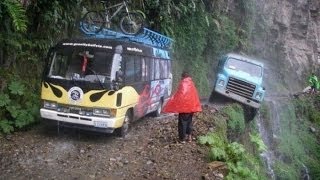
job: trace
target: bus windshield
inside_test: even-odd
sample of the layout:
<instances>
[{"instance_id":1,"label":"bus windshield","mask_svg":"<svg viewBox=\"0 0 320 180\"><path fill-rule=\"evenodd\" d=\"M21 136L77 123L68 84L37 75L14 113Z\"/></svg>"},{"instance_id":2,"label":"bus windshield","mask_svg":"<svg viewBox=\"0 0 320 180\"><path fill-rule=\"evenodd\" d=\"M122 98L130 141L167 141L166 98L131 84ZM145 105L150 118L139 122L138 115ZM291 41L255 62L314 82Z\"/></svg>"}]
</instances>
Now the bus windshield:
<instances>
[{"instance_id":1,"label":"bus windshield","mask_svg":"<svg viewBox=\"0 0 320 180\"><path fill-rule=\"evenodd\" d=\"M247 73L251 75L251 76L260 77L262 76L262 67L258 65L248 62L237 59L231 58L229 58L226 64L226 67L233 70L242 71Z\"/></svg>"},{"instance_id":2,"label":"bus windshield","mask_svg":"<svg viewBox=\"0 0 320 180\"><path fill-rule=\"evenodd\" d=\"M60 49L52 53L49 60L50 64L50 68L47 75L51 78L71 80L78 80L94 82L98 81L103 82L110 80L110 75L112 63L113 55L109 53L101 51L96 51L91 49L89 50L83 50L71 49L68 48L64 49Z\"/></svg>"}]
</instances>

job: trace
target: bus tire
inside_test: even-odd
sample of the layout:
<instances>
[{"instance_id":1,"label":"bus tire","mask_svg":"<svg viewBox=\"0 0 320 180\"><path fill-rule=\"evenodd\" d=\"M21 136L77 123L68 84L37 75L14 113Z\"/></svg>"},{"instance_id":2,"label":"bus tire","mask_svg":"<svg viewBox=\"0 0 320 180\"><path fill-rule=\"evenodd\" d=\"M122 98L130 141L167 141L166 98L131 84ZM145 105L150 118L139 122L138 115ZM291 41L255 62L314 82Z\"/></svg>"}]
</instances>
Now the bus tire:
<instances>
[{"instance_id":1,"label":"bus tire","mask_svg":"<svg viewBox=\"0 0 320 180\"><path fill-rule=\"evenodd\" d=\"M156 110L154 113L155 118L156 117L160 117L162 110L163 103L161 99Z\"/></svg>"},{"instance_id":2,"label":"bus tire","mask_svg":"<svg viewBox=\"0 0 320 180\"><path fill-rule=\"evenodd\" d=\"M129 131L130 125L132 119L132 115L130 111L128 110L125 116L123 124L120 128L116 129L116 135L119 137L125 138L127 135Z\"/></svg>"}]
</instances>

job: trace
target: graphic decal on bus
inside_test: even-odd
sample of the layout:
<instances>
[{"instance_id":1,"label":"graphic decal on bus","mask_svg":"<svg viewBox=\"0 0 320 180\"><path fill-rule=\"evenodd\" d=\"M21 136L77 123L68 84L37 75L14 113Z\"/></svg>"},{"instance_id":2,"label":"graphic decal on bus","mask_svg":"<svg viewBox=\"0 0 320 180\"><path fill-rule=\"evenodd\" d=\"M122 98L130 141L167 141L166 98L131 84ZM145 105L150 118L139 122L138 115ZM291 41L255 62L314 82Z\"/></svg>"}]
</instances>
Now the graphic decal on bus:
<instances>
[{"instance_id":1,"label":"graphic decal on bus","mask_svg":"<svg viewBox=\"0 0 320 180\"><path fill-rule=\"evenodd\" d=\"M160 102L162 97L164 97L165 98L170 96L171 90L167 87L170 86L171 86L171 80L161 80L157 81L152 81L151 84L151 89L149 84L145 85L143 90L139 97L137 108L137 113L139 116L143 116L145 114L153 111L156 109Z\"/></svg>"},{"instance_id":2,"label":"graphic decal on bus","mask_svg":"<svg viewBox=\"0 0 320 180\"><path fill-rule=\"evenodd\" d=\"M83 92L81 88L77 87L73 87L68 91L68 95L69 99L72 103L79 102L83 99Z\"/></svg>"},{"instance_id":3,"label":"graphic decal on bus","mask_svg":"<svg viewBox=\"0 0 320 180\"><path fill-rule=\"evenodd\" d=\"M53 85L49 83L45 82L44 85L44 87L48 88L50 86L51 89L53 93L56 97L61 98L63 93L62 92L62 91Z\"/></svg>"}]
</instances>

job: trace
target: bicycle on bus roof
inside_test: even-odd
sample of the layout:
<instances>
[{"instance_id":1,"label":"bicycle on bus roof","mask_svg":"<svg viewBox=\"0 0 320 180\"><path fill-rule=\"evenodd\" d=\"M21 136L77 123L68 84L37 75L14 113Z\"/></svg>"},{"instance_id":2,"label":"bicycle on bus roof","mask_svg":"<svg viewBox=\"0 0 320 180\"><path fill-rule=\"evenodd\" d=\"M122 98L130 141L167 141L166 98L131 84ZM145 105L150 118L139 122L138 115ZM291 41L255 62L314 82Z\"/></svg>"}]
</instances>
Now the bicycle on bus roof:
<instances>
[{"instance_id":1,"label":"bicycle on bus roof","mask_svg":"<svg viewBox=\"0 0 320 180\"><path fill-rule=\"evenodd\" d=\"M89 11L82 17L82 21L81 25L83 29L88 32L92 32L99 33L103 28L109 29L113 29L115 24L117 24L116 21L118 21L121 31L126 34L130 35L134 35L138 34L143 30L145 19L142 13L135 11L131 11L128 6L128 3L130 3L130 0L123 0L119 3L111 5L108 5L108 0L103 0L99 2L101 2L103 6L103 10L93 11Z\"/></svg>"}]
</instances>

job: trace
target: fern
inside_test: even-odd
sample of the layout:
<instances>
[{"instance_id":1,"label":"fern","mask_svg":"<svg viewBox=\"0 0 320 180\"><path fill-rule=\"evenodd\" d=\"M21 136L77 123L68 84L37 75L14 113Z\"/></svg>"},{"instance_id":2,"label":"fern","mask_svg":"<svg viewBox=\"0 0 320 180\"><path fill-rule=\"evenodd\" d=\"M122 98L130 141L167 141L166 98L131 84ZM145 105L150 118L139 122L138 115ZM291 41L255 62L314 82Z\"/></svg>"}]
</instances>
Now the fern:
<instances>
[{"instance_id":1,"label":"fern","mask_svg":"<svg viewBox=\"0 0 320 180\"><path fill-rule=\"evenodd\" d=\"M6 133L10 133L16 129L20 129L29 125L35 122L38 118L39 111L39 107L38 96L34 94L34 93L30 91L26 91L26 85L20 81L18 77L14 77L11 81L9 80L8 86L3 90L8 93L0 93L0 119L5 119L0 121L0 132Z\"/></svg>"},{"instance_id":2,"label":"fern","mask_svg":"<svg viewBox=\"0 0 320 180\"><path fill-rule=\"evenodd\" d=\"M26 13L22 6L20 2L16 0L5 0L2 2L5 7L6 7L6 11L7 11L12 20L13 25L16 30L21 32L25 32L27 29L27 20Z\"/></svg>"},{"instance_id":3,"label":"fern","mask_svg":"<svg viewBox=\"0 0 320 180\"><path fill-rule=\"evenodd\" d=\"M267 146L266 146L261 138L261 136L257 133L256 133L252 135L251 133L249 134L251 142L255 144L259 152L263 152L267 150Z\"/></svg>"},{"instance_id":4,"label":"fern","mask_svg":"<svg viewBox=\"0 0 320 180\"><path fill-rule=\"evenodd\" d=\"M11 122L7 120L0 120L0 133L1 131L6 134L11 133L14 129Z\"/></svg>"},{"instance_id":5,"label":"fern","mask_svg":"<svg viewBox=\"0 0 320 180\"><path fill-rule=\"evenodd\" d=\"M243 146L244 145L242 145L238 143L234 142L232 143L227 145L226 149L228 156L228 160L231 162L238 162L242 160L245 154L245 150Z\"/></svg>"},{"instance_id":6,"label":"fern","mask_svg":"<svg viewBox=\"0 0 320 180\"><path fill-rule=\"evenodd\" d=\"M9 89L11 94L19 95L23 95L24 93L25 87L21 82L17 81L12 81L9 85Z\"/></svg>"},{"instance_id":7,"label":"fern","mask_svg":"<svg viewBox=\"0 0 320 180\"><path fill-rule=\"evenodd\" d=\"M9 104L10 103L10 99L8 94L1 93L0 96L0 107L3 107Z\"/></svg>"},{"instance_id":8,"label":"fern","mask_svg":"<svg viewBox=\"0 0 320 180\"><path fill-rule=\"evenodd\" d=\"M211 147L209 154L209 159L213 161L217 160L220 161L226 161L227 157L227 154L224 148L225 147Z\"/></svg>"}]
</instances>

